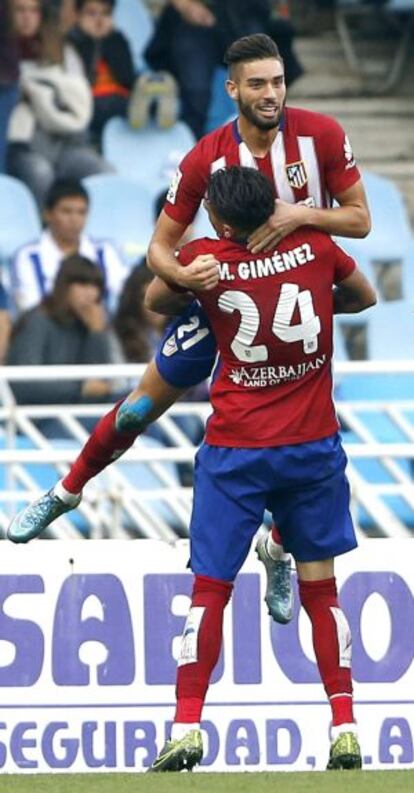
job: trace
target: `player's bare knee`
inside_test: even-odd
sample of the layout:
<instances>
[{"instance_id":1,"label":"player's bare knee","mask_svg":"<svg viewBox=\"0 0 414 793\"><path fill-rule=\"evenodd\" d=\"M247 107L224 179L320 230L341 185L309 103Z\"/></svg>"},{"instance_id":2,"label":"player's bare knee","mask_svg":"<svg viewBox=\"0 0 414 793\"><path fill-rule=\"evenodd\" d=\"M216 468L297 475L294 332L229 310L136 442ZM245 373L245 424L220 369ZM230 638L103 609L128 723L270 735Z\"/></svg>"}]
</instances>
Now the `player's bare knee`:
<instances>
[{"instance_id":1,"label":"player's bare knee","mask_svg":"<svg viewBox=\"0 0 414 793\"><path fill-rule=\"evenodd\" d=\"M150 422L150 416L153 410L154 406L153 400L144 393L134 398L128 397L119 407L116 417L116 430L122 432L135 432L139 433L144 431Z\"/></svg>"}]
</instances>

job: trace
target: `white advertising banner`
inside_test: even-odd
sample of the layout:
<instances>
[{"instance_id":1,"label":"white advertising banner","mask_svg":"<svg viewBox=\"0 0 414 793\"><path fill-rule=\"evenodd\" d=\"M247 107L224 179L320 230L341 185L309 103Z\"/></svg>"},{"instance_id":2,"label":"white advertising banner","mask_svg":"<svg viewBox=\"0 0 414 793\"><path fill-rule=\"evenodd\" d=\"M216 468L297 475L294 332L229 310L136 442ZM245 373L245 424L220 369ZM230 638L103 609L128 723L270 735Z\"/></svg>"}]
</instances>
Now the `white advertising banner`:
<instances>
[{"instance_id":1,"label":"white advertising banner","mask_svg":"<svg viewBox=\"0 0 414 793\"><path fill-rule=\"evenodd\" d=\"M0 768L2 772L81 772L146 770L163 744L174 712L174 688L177 652L188 606L192 577L186 569L187 549L185 542L174 548L158 541L107 541L41 541L22 547L1 543L0 598ZM239 576L231 604L226 609L224 647L213 677L204 712L205 755L201 770L235 771L324 769L328 757L330 712L314 660L308 619L296 600L295 616L288 626L278 626L269 619L263 600L265 581L263 568L252 553ZM414 768L414 543L410 540L366 540L358 550L338 560L337 577L341 601L353 633L353 669L357 718L365 768Z\"/></svg>"}]
</instances>

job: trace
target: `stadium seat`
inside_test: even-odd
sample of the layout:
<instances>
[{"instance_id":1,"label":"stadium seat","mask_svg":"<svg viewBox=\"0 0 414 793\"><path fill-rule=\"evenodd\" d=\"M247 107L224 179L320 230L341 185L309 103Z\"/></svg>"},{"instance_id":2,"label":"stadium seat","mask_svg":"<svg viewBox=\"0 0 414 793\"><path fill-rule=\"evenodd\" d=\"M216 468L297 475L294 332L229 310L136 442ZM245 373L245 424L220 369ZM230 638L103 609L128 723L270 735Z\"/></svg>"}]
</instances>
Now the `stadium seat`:
<instances>
[{"instance_id":1,"label":"stadium seat","mask_svg":"<svg viewBox=\"0 0 414 793\"><path fill-rule=\"evenodd\" d=\"M144 462L130 463L119 461L117 464L117 468L133 487L138 492L163 488L163 482L151 468L149 464ZM168 506L165 500L160 499L149 502L160 517L166 521L173 528L178 528L179 522L173 512ZM140 444L145 447L157 449L164 448L164 444L160 441L145 434L140 436ZM178 487L180 483L177 464L169 462L163 462L162 467L169 475Z\"/></svg>"},{"instance_id":2,"label":"stadium seat","mask_svg":"<svg viewBox=\"0 0 414 793\"><path fill-rule=\"evenodd\" d=\"M379 303L369 315L368 330L368 350L369 358L375 360L414 360L414 304L412 299Z\"/></svg>"},{"instance_id":3,"label":"stadium seat","mask_svg":"<svg viewBox=\"0 0 414 793\"><path fill-rule=\"evenodd\" d=\"M87 232L93 237L110 240L116 243L123 253L128 262L133 263L145 254L152 232L154 224L154 214L152 197L144 187L133 180L113 174L103 174L87 177L83 181L91 199L91 206L87 226Z\"/></svg>"},{"instance_id":4,"label":"stadium seat","mask_svg":"<svg viewBox=\"0 0 414 793\"><path fill-rule=\"evenodd\" d=\"M340 325L337 321L337 318L335 318L334 327L334 361L344 361L349 359L347 351L345 342L345 338Z\"/></svg>"},{"instance_id":5,"label":"stadium seat","mask_svg":"<svg viewBox=\"0 0 414 793\"><path fill-rule=\"evenodd\" d=\"M214 73L212 85L212 94L206 124L206 132L212 131L225 123L237 114L237 110L233 101L229 96L225 88L225 82L227 78L227 70L219 66Z\"/></svg>"},{"instance_id":6,"label":"stadium seat","mask_svg":"<svg viewBox=\"0 0 414 793\"><path fill-rule=\"evenodd\" d=\"M373 268L375 262L391 262L402 259L406 255L412 236L409 218L402 194L391 180L365 170L363 177L372 219L372 229L369 235L364 239L353 239L338 237L337 242L352 256L356 259L365 273L370 277L369 267Z\"/></svg>"},{"instance_id":7,"label":"stadium seat","mask_svg":"<svg viewBox=\"0 0 414 793\"><path fill-rule=\"evenodd\" d=\"M10 259L19 247L35 239L40 235L41 229L40 219L34 198L26 186L18 180L10 176L0 175L0 261L4 262Z\"/></svg>"},{"instance_id":8,"label":"stadium seat","mask_svg":"<svg viewBox=\"0 0 414 793\"><path fill-rule=\"evenodd\" d=\"M402 297L406 299L412 300L414 295L414 236L413 236L408 247L406 255L402 261L401 266L401 275Z\"/></svg>"},{"instance_id":9,"label":"stadium seat","mask_svg":"<svg viewBox=\"0 0 414 793\"><path fill-rule=\"evenodd\" d=\"M169 129L160 129L152 122L145 128L138 130L133 129L123 118L113 118L106 124L103 135L103 152L105 157L116 169L119 174L136 180L147 188L153 197L157 196L162 190L166 190L180 161L195 143L195 139L190 129L182 122L178 122Z\"/></svg>"},{"instance_id":10,"label":"stadium seat","mask_svg":"<svg viewBox=\"0 0 414 793\"><path fill-rule=\"evenodd\" d=\"M137 72L141 72L146 66L143 53L147 44L153 33L154 25L152 17L144 2L140 0L117 0L114 14L115 26L125 35L129 42L133 57L134 64Z\"/></svg>"}]
</instances>

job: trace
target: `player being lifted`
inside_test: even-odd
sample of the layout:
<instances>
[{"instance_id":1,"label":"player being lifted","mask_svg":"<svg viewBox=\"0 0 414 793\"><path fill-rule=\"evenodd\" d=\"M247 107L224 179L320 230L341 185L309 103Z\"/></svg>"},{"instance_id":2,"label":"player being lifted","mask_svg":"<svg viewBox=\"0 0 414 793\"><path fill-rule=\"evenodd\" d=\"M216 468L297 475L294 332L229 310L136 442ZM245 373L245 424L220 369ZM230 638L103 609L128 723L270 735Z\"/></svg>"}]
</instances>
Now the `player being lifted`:
<instances>
[{"instance_id":1,"label":"player being lifted","mask_svg":"<svg viewBox=\"0 0 414 793\"><path fill-rule=\"evenodd\" d=\"M157 224L149 250L149 264L156 273L188 290L210 289L217 284L217 268L208 257L182 269L176 261L175 251L186 228L193 219L204 196L210 174L219 168L240 164L257 168L272 180L277 198L271 217L250 235L248 246L254 252L276 246L287 234L304 225L338 235L360 237L368 234L370 223L362 182L346 135L336 121L320 114L285 106L284 66L275 43L263 33L236 40L227 51L226 60L229 68L228 91L238 105L238 118L201 139L183 160L171 185L165 206ZM204 313L198 304L192 303L169 331L161 345L155 362L150 363L138 386L122 405L118 404L99 421L86 445L66 476L53 490L21 512L9 527L9 538L17 542L24 542L40 534L53 520L79 503L85 484L133 444L136 437L186 390L209 377L216 357L216 343ZM289 621L291 613L290 560L283 549L275 529L258 547L259 556L265 565L268 578L266 601L273 618L281 622ZM183 296L183 306L188 305L188 296ZM331 207L334 197L339 206Z\"/></svg>"},{"instance_id":2,"label":"player being lifted","mask_svg":"<svg viewBox=\"0 0 414 793\"><path fill-rule=\"evenodd\" d=\"M324 233L308 227L294 232L264 254L253 254L245 247L250 233L273 213L274 190L269 180L255 169L235 166L212 175L207 198L210 218L220 239L201 239L182 247L176 265L190 267L207 260L220 268L220 279L214 288L197 293L210 322L219 347L220 363L210 394L213 412L207 424L205 439L196 456L193 511L190 526L191 568L195 576L191 606L184 631L178 661L176 710L171 736L150 769L154 772L189 769L203 758L200 722L209 680L221 650L223 611L231 596L234 579L246 559L253 538L261 523L264 509L269 508L280 531L284 549L292 554L297 566L300 600L312 623L313 644L320 674L331 706L333 738L328 768L360 768L361 756L353 713L350 629L338 602L334 573L334 557L353 549L357 544L349 508L349 486L345 475L346 457L341 444L332 396L331 360L334 311L360 311L376 302L375 293L353 260ZM146 301L151 310L168 309L175 296L159 278L149 286Z\"/></svg>"}]
</instances>

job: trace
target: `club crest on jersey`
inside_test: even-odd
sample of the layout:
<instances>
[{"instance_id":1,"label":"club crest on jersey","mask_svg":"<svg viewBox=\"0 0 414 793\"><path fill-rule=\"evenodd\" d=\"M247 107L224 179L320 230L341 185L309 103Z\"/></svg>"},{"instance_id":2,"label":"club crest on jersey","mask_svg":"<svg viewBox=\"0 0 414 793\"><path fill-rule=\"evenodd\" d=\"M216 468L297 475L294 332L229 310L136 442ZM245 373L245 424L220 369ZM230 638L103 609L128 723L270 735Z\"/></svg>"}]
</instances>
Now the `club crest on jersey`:
<instances>
[{"instance_id":1,"label":"club crest on jersey","mask_svg":"<svg viewBox=\"0 0 414 793\"><path fill-rule=\"evenodd\" d=\"M168 338L165 342L162 348L162 352L166 357L170 357L178 351L178 347L176 339L174 334Z\"/></svg>"},{"instance_id":2,"label":"club crest on jersey","mask_svg":"<svg viewBox=\"0 0 414 793\"><path fill-rule=\"evenodd\" d=\"M285 166L288 182L291 187L295 189L300 189L304 187L308 180L308 178L304 162L301 160L296 162L288 164Z\"/></svg>"}]
</instances>

